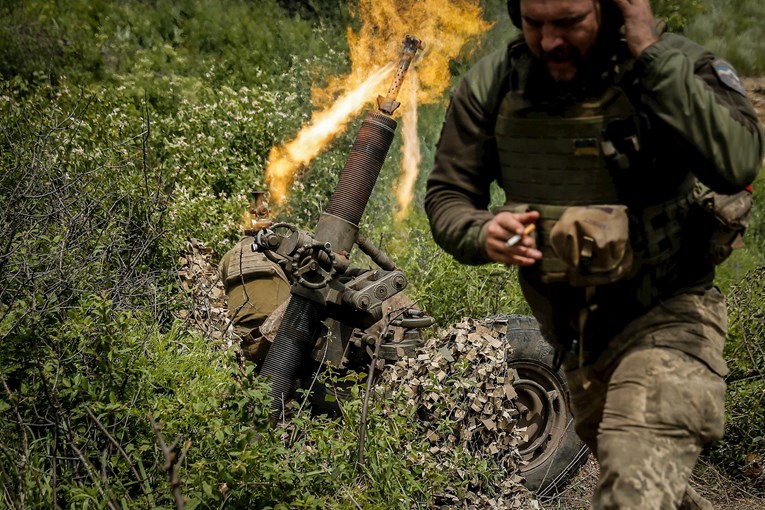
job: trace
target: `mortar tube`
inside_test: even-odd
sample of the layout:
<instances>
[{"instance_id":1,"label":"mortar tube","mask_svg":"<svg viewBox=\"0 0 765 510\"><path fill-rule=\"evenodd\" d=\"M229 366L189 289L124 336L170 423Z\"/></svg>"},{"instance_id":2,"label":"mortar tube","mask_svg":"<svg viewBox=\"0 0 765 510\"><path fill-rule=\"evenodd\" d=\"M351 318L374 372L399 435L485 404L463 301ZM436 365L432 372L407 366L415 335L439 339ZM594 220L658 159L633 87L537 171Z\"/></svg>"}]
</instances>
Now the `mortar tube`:
<instances>
[{"instance_id":1,"label":"mortar tube","mask_svg":"<svg viewBox=\"0 0 765 510\"><path fill-rule=\"evenodd\" d=\"M336 187L325 212L320 218L314 236L317 241L330 244L332 250L338 253L350 252L355 242L358 226L392 142L397 124L392 117L370 110L360 128ZM303 361L311 350L322 322L327 317L323 306L293 292L273 345L269 349L260 374L270 379L271 412L270 421L276 424L284 411L285 402L292 396L294 383Z\"/></svg>"}]
</instances>

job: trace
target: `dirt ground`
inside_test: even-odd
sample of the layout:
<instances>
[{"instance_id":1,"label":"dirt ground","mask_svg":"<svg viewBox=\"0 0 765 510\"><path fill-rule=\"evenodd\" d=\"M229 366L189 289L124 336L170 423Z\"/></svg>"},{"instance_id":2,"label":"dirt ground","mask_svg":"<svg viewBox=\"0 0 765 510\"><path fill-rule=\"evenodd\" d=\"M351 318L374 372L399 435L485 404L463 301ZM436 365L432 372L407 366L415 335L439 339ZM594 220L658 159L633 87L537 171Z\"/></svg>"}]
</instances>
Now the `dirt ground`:
<instances>
[{"instance_id":1,"label":"dirt ground","mask_svg":"<svg viewBox=\"0 0 765 510\"><path fill-rule=\"evenodd\" d=\"M760 510L765 508L765 498L752 494L745 485L724 476L713 467L701 462L692 478L691 483L695 490L711 502L715 510ZM580 472L563 492L548 500L541 501L541 509L546 510L589 510L589 502L596 484L598 476L598 465L591 456Z\"/></svg>"},{"instance_id":2,"label":"dirt ground","mask_svg":"<svg viewBox=\"0 0 765 510\"><path fill-rule=\"evenodd\" d=\"M765 77L752 77L742 79L748 92L750 100L752 101L761 123L765 123Z\"/></svg>"},{"instance_id":3,"label":"dirt ground","mask_svg":"<svg viewBox=\"0 0 765 510\"><path fill-rule=\"evenodd\" d=\"M701 463L691 481L692 485L698 493L702 495L711 502L716 510L760 510L765 508L765 499L752 494L747 484L728 478L709 465ZM542 502L542 508L546 510L569 509L589 509L589 501L597 481L598 473L598 465L591 456L588 461L577 476L565 490L552 499ZM762 124L765 125L765 77L743 78L750 99Z\"/></svg>"}]
</instances>

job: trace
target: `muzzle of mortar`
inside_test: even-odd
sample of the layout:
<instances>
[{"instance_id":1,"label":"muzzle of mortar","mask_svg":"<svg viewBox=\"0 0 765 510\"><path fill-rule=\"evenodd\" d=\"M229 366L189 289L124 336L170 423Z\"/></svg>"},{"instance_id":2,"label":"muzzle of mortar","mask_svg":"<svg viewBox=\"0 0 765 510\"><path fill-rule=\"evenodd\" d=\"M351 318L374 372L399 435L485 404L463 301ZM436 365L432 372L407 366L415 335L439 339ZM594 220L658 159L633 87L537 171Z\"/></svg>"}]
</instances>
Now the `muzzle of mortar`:
<instances>
[{"instance_id":1,"label":"muzzle of mortar","mask_svg":"<svg viewBox=\"0 0 765 510\"><path fill-rule=\"evenodd\" d=\"M417 51L422 48L421 40L406 35L403 44L403 51L395 77L387 95L377 97L379 112L370 111L361 125L326 210L320 217L312 240L296 250L314 250L319 255L307 264L307 268L315 270L321 265L321 260L333 267L332 261L338 257L346 260L358 236L359 224L394 137L397 123L391 116L400 104L395 100L406 73ZM328 317L328 306L332 306L331 300L307 279L299 278L292 288L290 300L273 344L270 348L260 373L270 379L272 400L270 419L275 425L283 414L286 403L293 395L295 381L303 364L307 360L320 332L322 321ZM407 284L402 273L390 275L391 295L401 291ZM353 295L353 291L345 290L345 302L354 302L357 307L363 308L366 296ZM326 269L322 277L326 283L335 277L334 271ZM378 285L377 290L389 291ZM306 235L295 237L306 240ZM359 243L365 253L364 244Z\"/></svg>"}]
</instances>

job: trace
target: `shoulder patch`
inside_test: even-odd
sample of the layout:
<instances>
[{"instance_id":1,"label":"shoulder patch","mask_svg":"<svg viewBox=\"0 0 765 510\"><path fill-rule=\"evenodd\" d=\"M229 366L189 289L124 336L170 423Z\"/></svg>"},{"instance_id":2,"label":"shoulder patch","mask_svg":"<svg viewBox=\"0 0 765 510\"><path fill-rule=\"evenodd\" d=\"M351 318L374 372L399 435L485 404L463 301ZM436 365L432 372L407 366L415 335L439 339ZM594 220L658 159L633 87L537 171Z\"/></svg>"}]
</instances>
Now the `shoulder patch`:
<instances>
[{"instance_id":1,"label":"shoulder patch","mask_svg":"<svg viewBox=\"0 0 765 510\"><path fill-rule=\"evenodd\" d=\"M736 73L735 69L727 62L721 59L717 59L712 64L715 72L720 81L729 88L742 95L746 96L746 91L742 82Z\"/></svg>"}]
</instances>

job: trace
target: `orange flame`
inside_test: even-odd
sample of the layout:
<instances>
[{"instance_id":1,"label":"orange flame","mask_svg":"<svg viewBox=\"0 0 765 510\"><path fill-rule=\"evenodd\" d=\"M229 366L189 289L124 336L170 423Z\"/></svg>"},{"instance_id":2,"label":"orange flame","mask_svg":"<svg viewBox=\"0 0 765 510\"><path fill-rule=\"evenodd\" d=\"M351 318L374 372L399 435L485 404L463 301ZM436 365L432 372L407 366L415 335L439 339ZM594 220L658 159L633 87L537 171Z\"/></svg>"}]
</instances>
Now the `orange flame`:
<instances>
[{"instance_id":1,"label":"orange flame","mask_svg":"<svg viewBox=\"0 0 765 510\"><path fill-rule=\"evenodd\" d=\"M409 92L404 104L406 108L403 115L401 156L401 175L396 186L396 196L398 204L398 210L395 217L396 221L401 221L408 216L414 196L414 190L417 179L421 159L419 139L417 129L418 112L417 107L417 73L411 69L410 74Z\"/></svg>"},{"instance_id":2,"label":"orange flame","mask_svg":"<svg viewBox=\"0 0 765 510\"><path fill-rule=\"evenodd\" d=\"M424 51L416 64L418 70L420 91L418 98L421 104L434 103L442 100L444 91L449 87L451 79L449 65L452 60L458 57L464 45L489 29L491 25L482 19L478 0L434 0L422 1L400 0L359 0L359 14L363 22L359 33L349 32L348 36L352 66L352 74L365 73L380 54L396 59L404 35L409 34L423 41Z\"/></svg>"},{"instance_id":3,"label":"orange flame","mask_svg":"<svg viewBox=\"0 0 765 510\"><path fill-rule=\"evenodd\" d=\"M393 69L394 64L390 63L369 76L359 87L341 97L336 103L326 110L313 115L310 124L302 129L294 140L281 146L273 147L269 154L269 166L267 172L267 179L270 187L272 200L282 203L286 196L287 188L294 172L320 154L324 146L343 130L350 119L369 102Z\"/></svg>"},{"instance_id":4,"label":"orange flame","mask_svg":"<svg viewBox=\"0 0 765 510\"><path fill-rule=\"evenodd\" d=\"M352 68L350 75L329 78L327 88L312 90L312 100L315 105L323 105L326 109L313 115L310 123L300 131L294 140L271 150L266 176L271 192L272 202L283 202L295 171L315 158L330 141L345 129L349 120L368 103L388 89L385 83L400 55L402 39L408 34L422 40L425 48L422 56L417 58L413 65L418 69L419 83L410 87L417 90L417 100L422 104L433 103L442 100L444 91L449 87L451 78L449 63L459 55L464 45L486 31L491 25L482 19L478 0L430 0L423 2L407 0L359 0L357 16L361 17L362 25L358 32L347 30ZM409 210L420 157L412 155L414 177L403 177L397 188L403 192L411 186L407 196L399 197L399 215ZM400 111L415 109L417 105L410 100ZM416 110L413 124L414 136L407 135L407 139L416 140ZM339 93L344 94L334 102Z\"/></svg>"}]
</instances>

